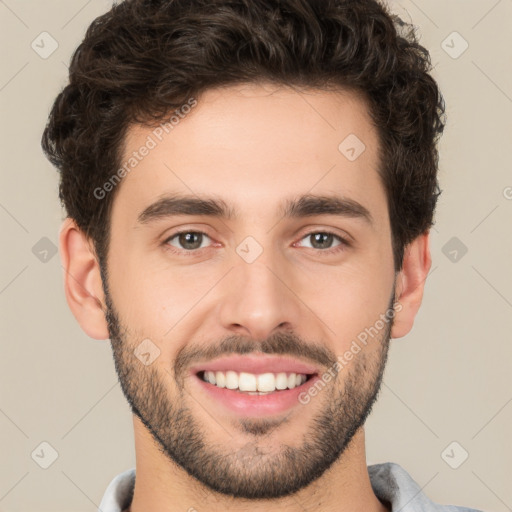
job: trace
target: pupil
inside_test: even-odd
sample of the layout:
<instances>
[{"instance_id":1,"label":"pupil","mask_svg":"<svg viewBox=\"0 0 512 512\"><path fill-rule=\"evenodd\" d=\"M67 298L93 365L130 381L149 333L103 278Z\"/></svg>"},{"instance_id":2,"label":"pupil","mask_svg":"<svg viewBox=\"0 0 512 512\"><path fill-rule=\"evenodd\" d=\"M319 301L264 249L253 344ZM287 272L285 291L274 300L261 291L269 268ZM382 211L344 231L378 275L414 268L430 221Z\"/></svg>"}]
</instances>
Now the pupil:
<instances>
[{"instance_id":1,"label":"pupil","mask_svg":"<svg viewBox=\"0 0 512 512\"><path fill-rule=\"evenodd\" d=\"M199 233L182 233L180 236L180 243L181 243L183 247L190 249L194 249L198 248L201 244L200 241L200 237L203 236ZM196 237L199 238L199 244L197 243L197 239L194 243L193 239ZM192 244L192 247L189 245Z\"/></svg>"},{"instance_id":2,"label":"pupil","mask_svg":"<svg viewBox=\"0 0 512 512\"><path fill-rule=\"evenodd\" d=\"M326 240L327 242L327 246L329 246L333 235L326 233L317 233L313 235L314 239L313 247L320 239L320 244L323 248L326 244ZM324 243L321 242L322 237L324 237Z\"/></svg>"}]
</instances>

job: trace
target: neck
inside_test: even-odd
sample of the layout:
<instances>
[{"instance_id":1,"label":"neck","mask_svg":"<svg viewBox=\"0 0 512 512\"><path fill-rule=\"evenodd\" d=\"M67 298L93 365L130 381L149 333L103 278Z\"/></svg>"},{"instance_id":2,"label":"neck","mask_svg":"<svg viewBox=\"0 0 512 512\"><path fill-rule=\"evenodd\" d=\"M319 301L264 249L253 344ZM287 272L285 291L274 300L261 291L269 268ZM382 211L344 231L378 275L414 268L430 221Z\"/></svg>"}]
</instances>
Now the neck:
<instances>
[{"instance_id":1,"label":"neck","mask_svg":"<svg viewBox=\"0 0 512 512\"><path fill-rule=\"evenodd\" d=\"M134 416L136 456L136 480L132 503L125 512L175 512L207 510L211 512L237 511L266 512L270 510L278 510L284 512L302 512L306 509L313 509L319 512L347 512L355 510L364 510L368 512L389 512L389 510L374 494L368 474L366 462L364 430L360 428L340 458L320 477L305 488L289 496L271 500L250 500L230 497L212 491L192 477L162 454L157 448L153 439L138 419Z\"/></svg>"}]
</instances>

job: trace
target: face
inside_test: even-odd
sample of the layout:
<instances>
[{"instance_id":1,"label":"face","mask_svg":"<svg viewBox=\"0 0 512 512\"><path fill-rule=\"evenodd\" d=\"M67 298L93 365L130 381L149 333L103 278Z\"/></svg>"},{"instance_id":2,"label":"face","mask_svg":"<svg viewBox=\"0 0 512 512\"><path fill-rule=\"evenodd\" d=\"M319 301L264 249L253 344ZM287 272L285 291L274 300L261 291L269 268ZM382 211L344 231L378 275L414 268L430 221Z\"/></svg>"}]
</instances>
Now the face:
<instances>
[{"instance_id":1,"label":"face","mask_svg":"<svg viewBox=\"0 0 512 512\"><path fill-rule=\"evenodd\" d=\"M247 85L207 91L190 112L160 141L152 128L133 126L127 138L125 161L151 138L157 143L123 179L113 204L106 290L107 315L116 368L124 394L134 412L168 459L214 491L244 498L274 498L290 494L314 481L342 456L351 439L362 426L377 396L385 364L391 326L395 279L386 196L377 172L378 140L363 100L346 92L303 91L259 85ZM357 158L341 143L352 133L366 146Z\"/></svg>"}]
</instances>

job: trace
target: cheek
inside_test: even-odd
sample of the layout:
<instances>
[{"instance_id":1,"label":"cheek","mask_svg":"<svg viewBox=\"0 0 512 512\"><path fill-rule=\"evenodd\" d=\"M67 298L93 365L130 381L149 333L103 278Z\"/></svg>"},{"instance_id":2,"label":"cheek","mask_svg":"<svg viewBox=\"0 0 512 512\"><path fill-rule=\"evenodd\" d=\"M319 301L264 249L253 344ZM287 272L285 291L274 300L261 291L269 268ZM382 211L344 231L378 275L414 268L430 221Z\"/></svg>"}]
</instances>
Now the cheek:
<instances>
[{"instance_id":1,"label":"cheek","mask_svg":"<svg viewBox=\"0 0 512 512\"><path fill-rule=\"evenodd\" d=\"M112 272L112 281L116 283L114 298L114 302L123 318L127 320L129 326L148 337L160 340L177 332L181 326L183 320L193 317L209 290L214 287L226 270L214 266L190 265L172 265L166 262L164 258L147 256L143 258L137 258L135 254Z\"/></svg>"},{"instance_id":2,"label":"cheek","mask_svg":"<svg viewBox=\"0 0 512 512\"><path fill-rule=\"evenodd\" d=\"M316 286L308 291L304 290L304 297L309 297L308 306L315 311L328 328L326 332L326 337L334 339L339 350L350 344L360 333L374 325L381 315L386 313L392 292L394 275L391 262L385 268L376 258L373 263L366 258L364 264L357 263L326 269L324 277L321 281L324 286Z\"/></svg>"}]
</instances>

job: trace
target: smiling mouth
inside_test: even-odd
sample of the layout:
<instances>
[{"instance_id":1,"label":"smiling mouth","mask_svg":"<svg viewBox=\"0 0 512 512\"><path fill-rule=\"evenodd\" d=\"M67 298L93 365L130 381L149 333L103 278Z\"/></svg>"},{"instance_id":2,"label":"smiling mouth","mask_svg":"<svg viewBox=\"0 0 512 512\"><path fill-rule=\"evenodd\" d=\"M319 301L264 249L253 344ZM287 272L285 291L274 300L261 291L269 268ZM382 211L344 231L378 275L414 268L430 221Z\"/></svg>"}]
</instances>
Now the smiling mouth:
<instances>
[{"instance_id":1,"label":"smiling mouth","mask_svg":"<svg viewBox=\"0 0 512 512\"><path fill-rule=\"evenodd\" d=\"M311 374L287 372L270 373L272 372L256 374L245 372L229 371L201 371L196 374L200 379L217 387L252 395L265 395L277 392L295 389L314 377L315 374Z\"/></svg>"}]
</instances>

